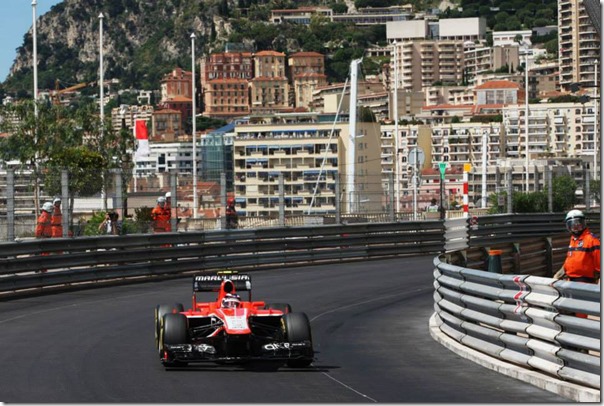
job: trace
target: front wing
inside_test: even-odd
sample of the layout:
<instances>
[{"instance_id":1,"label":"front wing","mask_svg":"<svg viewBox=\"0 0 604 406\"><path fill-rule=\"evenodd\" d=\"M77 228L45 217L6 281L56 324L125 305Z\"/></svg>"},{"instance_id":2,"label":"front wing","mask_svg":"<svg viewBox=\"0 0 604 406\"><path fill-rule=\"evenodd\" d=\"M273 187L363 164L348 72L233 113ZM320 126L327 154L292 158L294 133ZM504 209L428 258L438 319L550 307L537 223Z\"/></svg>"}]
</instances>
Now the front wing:
<instances>
[{"instance_id":1,"label":"front wing","mask_svg":"<svg viewBox=\"0 0 604 406\"><path fill-rule=\"evenodd\" d=\"M298 342L270 342L262 345L255 351L245 354L232 355L230 356L222 354L213 346L206 344L188 344L166 345L164 347L162 361L177 362L229 362L254 361L260 360L269 361L283 361L299 359L312 359L314 354L311 341L302 341Z\"/></svg>"}]
</instances>

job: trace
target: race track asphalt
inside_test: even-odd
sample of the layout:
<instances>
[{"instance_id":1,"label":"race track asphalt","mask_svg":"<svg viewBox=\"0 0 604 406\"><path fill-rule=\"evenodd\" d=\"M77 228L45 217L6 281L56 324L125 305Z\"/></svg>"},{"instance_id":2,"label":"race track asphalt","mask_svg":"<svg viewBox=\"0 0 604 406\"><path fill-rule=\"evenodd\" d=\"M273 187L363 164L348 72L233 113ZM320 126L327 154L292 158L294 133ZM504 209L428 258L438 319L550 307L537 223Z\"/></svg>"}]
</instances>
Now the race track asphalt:
<instances>
[{"instance_id":1,"label":"race track asphalt","mask_svg":"<svg viewBox=\"0 0 604 406\"><path fill-rule=\"evenodd\" d=\"M290 303L294 311L304 311L311 321L316 358L311 367L304 369L281 368L276 371L257 365L247 367L207 364L167 370L160 364L154 345L154 309L157 304L179 302L189 308L191 300L191 278L87 290L0 302L0 342L4 348L0 355L0 401L32 403L107 403L111 402L160 403L540 403L568 402L564 398L521 381L505 376L460 357L433 339L429 331L429 320L433 312L433 256L424 256L356 263L289 268L252 272L254 300Z\"/></svg>"}]
</instances>

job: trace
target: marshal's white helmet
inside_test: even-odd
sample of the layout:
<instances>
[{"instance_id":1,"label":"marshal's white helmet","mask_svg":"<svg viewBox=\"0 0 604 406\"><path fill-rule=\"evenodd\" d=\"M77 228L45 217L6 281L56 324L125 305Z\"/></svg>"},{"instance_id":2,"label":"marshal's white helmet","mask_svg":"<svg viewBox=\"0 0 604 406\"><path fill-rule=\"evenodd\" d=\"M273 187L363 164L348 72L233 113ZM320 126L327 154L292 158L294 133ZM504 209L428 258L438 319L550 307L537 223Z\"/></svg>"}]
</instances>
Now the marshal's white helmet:
<instances>
[{"instance_id":1,"label":"marshal's white helmet","mask_svg":"<svg viewBox=\"0 0 604 406\"><path fill-rule=\"evenodd\" d=\"M161 196L157 198L157 203L161 205L165 204L166 200L165 197Z\"/></svg>"},{"instance_id":2,"label":"marshal's white helmet","mask_svg":"<svg viewBox=\"0 0 604 406\"><path fill-rule=\"evenodd\" d=\"M45 202L42 207L42 210L47 212L52 213L54 209L53 203L49 202Z\"/></svg>"},{"instance_id":3,"label":"marshal's white helmet","mask_svg":"<svg viewBox=\"0 0 604 406\"><path fill-rule=\"evenodd\" d=\"M57 203L61 203L61 198L57 197L55 199L54 197L53 204L53 205Z\"/></svg>"},{"instance_id":4,"label":"marshal's white helmet","mask_svg":"<svg viewBox=\"0 0 604 406\"><path fill-rule=\"evenodd\" d=\"M566 214L565 221L567 230L572 233L577 235L581 234L584 230L586 226L585 215L581 210L573 209Z\"/></svg>"},{"instance_id":5,"label":"marshal's white helmet","mask_svg":"<svg viewBox=\"0 0 604 406\"><path fill-rule=\"evenodd\" d=\"M166 191L165 196L166 199L171 198L171 192L167 192Z\"/></svg>"}]
</instances>

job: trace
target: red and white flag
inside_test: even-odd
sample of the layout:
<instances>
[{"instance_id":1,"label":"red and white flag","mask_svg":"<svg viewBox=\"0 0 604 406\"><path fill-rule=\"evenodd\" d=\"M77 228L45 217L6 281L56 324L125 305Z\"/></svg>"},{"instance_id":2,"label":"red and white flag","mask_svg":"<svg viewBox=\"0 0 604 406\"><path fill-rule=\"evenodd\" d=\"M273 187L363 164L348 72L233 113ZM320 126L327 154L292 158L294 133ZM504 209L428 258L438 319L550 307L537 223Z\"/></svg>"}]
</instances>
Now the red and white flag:
<instances>
[{"instance_id":1,"label":"red and white flag","mask_svg":"<svg viewBox=\"0 0 604 406\"><path fill-rule=\"evenodd\" d=\"M138 118L135 122L135 136L138 143L137 149L135 153L135 158L149 156L150 151L149 148L148 132L146 124L146 121Z\"/></svg>"}]
</instances>

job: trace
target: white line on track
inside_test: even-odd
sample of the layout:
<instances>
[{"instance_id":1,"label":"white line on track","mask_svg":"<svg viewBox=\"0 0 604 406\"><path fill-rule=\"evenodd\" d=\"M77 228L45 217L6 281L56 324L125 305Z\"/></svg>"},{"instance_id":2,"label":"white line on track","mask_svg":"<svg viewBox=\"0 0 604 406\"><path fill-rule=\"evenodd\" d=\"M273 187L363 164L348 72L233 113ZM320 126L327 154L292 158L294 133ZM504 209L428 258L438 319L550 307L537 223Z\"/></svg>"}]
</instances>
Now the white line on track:
<instances>
[{"instance_id":1,"label":"white line on track","mask_svg":"<svg viewBox=\"0 0 604 406\"><path fill-rule=\"evenodd\" d=\"M318 315L312 318L310 321L316 320L325 315L346 309L369 303L387 299L412 293L420 292L429 289L427 288L423 289L417 289L413 291L407 291L385 296L378 297L372 299L354 303L329 310ZM378 401L365 394L358 391L327 373L326 372L322 372L323 375L337 383L347 389L375 403L379 402ZM430 287L429 290L433 290L433 287Z\"/></svg>"},{"instance_id":2,"label":"white line on track","mask_svg":"<svg viewBox=\"0 0 604 406\"><path fill-rule=\"evenodd\" d=\"M107 299L100 300L94 300L83 302L74 303L62 306L55 307L42 310L21 315L6 319L0 319L0 324L15 320L21 319L27 317L46 313L62 309L79 307L81 305L87 305L97 303L107 302ZM113 302L113 301L121 299L147 295L151 294L155 294L155 292L145 292L138 294L130 295L113 297L109 300Z\"/></svg>"},{"instance_id":3,"label":"white line on track","mask_svg":"<svg viewBox=\"0 0 604 406\"><path fill-rule=\"evenodd\" d=\"M327 373L326 372L322 372L322 374L337 383L349 390L375 403L379 402L369 396L362 393L358 391L346 384L338 380Z\"/></svg>"},{"instance_id":4,"label":"white line on track","mask_svg":"<svg viewBox=\"0 0 604 406\"><path fill-rule=\"evenodd\" d=\"M313 321L327 314L333 313L339 311L350 308L365 304L387 299L408 294L413 293L421 292L429 289L425 288L417 289L413 291L407 291L385 296L382 296L368 300L363 301L354 303L329 310L318 315L312 318L310 321ZM430 287L429 290L433 290L433 287Z\"/></svg>"}]
</instances>

